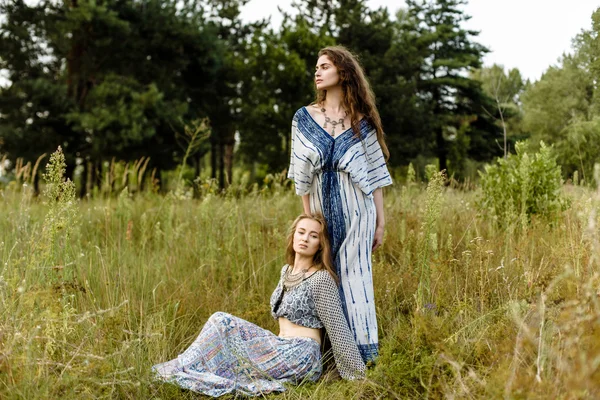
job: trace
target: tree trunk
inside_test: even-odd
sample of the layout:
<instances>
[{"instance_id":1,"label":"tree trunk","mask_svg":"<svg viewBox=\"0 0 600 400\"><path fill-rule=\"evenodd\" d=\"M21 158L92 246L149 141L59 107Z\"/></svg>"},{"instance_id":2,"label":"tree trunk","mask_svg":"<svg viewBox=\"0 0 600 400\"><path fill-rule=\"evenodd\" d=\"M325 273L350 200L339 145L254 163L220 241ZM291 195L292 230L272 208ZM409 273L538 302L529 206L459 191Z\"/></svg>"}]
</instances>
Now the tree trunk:
<instances>
[{"instance_id":1,"label":"tree trunk","mask_svg":"<svg viewBox=\"0 0 600 400\"><path fill-rule=\"evenodd\" d=\"M94 170L94 163L90 161L86 161L86 168L87 176L85 188L85 194L88 198L91 197L93 188L95 183L94 181L95 177Z\"/></svg>"},{"instance_id":2,"label":"tree trunk","mask_svg":"<svg viewBox=\"0 0 600 400\"><path fill-rule=\"evenodd\" d=\"M216 179L217 175L217 164L218 148L216 139L211 139L211 177L212 179Z\"/></svg>"},{"instance_id":3,"label":"tree trunk","mask_svg":"<svg viewBox=\"0 0 600 400\"><path fill-rule=\"evenodd\" d=\"M234 140L232 139L226 143L224 151L224 159L226 175L226 183L227 188L232 182L233 173L234 145Z\"/></svg>"},{"instance_id":4,"label":"tree trunk","mask_svg":"<svg viewBox=\"0 0 600 400\"><path fill-rule=\"evenodd\" d=\"M437 131L436 134L437 154L439 162L439 167L440 171L447 170L447 149L446 142L443 136L443 127L436 127Z\"/></svg>"},{"instance_id":5,"label":"tree trunk","mask_svg":"<svg viewBox=\"0 0 600 400\"><path fill-rule=\"evenodd\" d=\"M218 159L219 163L219 188L224 190L225 186L225 167L224 142L223 144L220 140L219 147L219 155Z\"/></svg>"},{"instance_id":6,"label":"tree trunk","mask_svg":"<svg viewBox=\"0 0 600 400\"><path fill-rule=\"evenodd\" d=\"M88 175L88 167L89 167L88 163L83 162L82 165L83 171L82 169L80 183L78 193L78 197L81 198L85 197L87 185Z\"/></svg>"},{"instance_id":7,"label":"tree trunk","mask_svg":"<svg viewBox=\"0 0 600 400\"><path fill-rule=\"evenodd\" d=\"M32 177L33 185L33 189L34 195L35 197L39 196L40 192L39 182L40 178L40 173L36 172Z\"/></svg>"},{"instance_id":8,"label":"tree trunk","mask_svg":"<svg viewBox=\"0 0 600 400\"><path fill-rule=\"evenodd\" d=\"M201 164L202 156L199 154L195 154L192 158L194 166L195 175L193 187L193 197L197 199L198 197L199 199L201 193L199 189L200 183L199 179L201 172Z\"/></svg>"},{"instance_id":9,"label":"tree trunk","mask_svg":"<svg viewBox=\"0 0 600 400\"><path fill-rule=\"evenodd\" d=\"M94 191L97 187L98 190L97 193L100 194L101 192L102 173L101 169L102 165L102 160L95 160L92 164L92 169L90 191L90 196L94 195Z\"/></svg>"},{"instance_id":10,"label":"tree trunk","mask_svg":"<svg viewBox=\"0 0 600 400\"><path fill-rule=\"evenodd\" d=\"M447 170L447 157L448 151L445 140L443 134L444 127L440 121L444 121L442 110L440 106L441 96L437 89L433 92L434 110L434 115L438 117L435 126L437 153L439 164L439 170L442 171ZM436 76L436 72L434 69L434 77Z\"/></svg>"},{"instance_id":11,"label":"tree trunk","mask_svg":"<svg viewBox=\"0 0 600 400\"><path fill-rule=\"evenodd\" d=\"M201 173L201 164L202 158L203 156L199 154L196 154L193 158L194 163L195 177L196 178L200 177Z\"/></svg>"}]
</instances>

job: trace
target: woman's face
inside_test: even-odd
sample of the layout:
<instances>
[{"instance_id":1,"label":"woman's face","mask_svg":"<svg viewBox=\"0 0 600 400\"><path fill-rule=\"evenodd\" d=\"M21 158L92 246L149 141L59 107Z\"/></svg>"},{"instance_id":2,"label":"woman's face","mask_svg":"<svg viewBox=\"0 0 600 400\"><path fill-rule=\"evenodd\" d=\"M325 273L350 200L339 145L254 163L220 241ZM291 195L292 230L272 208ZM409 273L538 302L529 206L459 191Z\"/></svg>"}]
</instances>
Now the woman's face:
<instances>
[{"instance_id":1,"label":"woman's face","mask_svg":"<svg viewBox=\"0 0 600 400\"><path fill-rule=\"evenodd\" d=\"M332 87L339 85L340 82L338 70L334 65L327 55L322 55L317 62L315 73L315 83L318 90L326 90Z\"/></svg>"},{"instance_id":2,"label":"woman's face","mask_svg":"<svg viewBox=\"0 0 600 400\"><path fill-rule=\"evenodd\" d=\"M304 218L297 223L293 239L293 248L296 254L308 257L312 257L316 254L320 247L320 241L321 227L320 223L309 218Z\"/></svg>"}]
</instances>

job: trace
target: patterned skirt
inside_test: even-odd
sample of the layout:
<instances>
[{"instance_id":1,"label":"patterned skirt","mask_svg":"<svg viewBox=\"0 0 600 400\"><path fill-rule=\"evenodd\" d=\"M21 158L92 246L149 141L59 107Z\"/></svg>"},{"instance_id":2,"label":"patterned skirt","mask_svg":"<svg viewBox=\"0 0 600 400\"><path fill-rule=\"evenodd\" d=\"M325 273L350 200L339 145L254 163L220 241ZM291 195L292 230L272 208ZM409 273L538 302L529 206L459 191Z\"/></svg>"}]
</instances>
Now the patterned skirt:
<instances>
[{"instance_id":1,"label":"patterned skirt","mask_svg":"<svg viewBox=\"0 0 600 400\"><path fill-rule=\"evenodd\" d=\"M315 340L307 338L282 338L252 323L226 313L218 312L210 317L197 338L183 353L173 360L153 366L152 369L158 379L175 384L183 388L209 396L216 397L235 392L251 396L255 396L276 391L285 391L284 383L298 384L304 381L317 381L321 373L321 361L320 346Z\"/></svg>"}]
</instances>

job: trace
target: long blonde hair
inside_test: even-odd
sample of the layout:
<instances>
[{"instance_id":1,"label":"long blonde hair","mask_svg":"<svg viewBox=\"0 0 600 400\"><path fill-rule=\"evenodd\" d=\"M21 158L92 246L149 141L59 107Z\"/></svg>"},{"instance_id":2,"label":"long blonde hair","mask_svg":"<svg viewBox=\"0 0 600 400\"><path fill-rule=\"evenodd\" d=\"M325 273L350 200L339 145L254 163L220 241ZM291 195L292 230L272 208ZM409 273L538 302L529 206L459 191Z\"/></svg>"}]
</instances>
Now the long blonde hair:
<instances>
[{"instance_id":1,"label":"long blonde hair","mask_svg":"<svg viewBox=\"0 0 600 400\"><path fill-rule=\"evenodd\" d=\"M322 214L318 213L312 213L310 214L302 214L296 218L290 227L287 238L287 245L285 255L287 264L291 266L294 264L296 253L293 247L293 240L296 229L299 222L304 219L311 219L319 223L321 227L319 238L320 241L319 248L313 257L314 266L318 269L325 269L332 277L338 283L337 273L336 275L333 265L331 253L331 247L327 230L327 224Z\"/></svg>"},{"instance_id":2,"label":"long blonde hair","mask_svg":"<svg viewBox=\"0 0 600 400\"><path fill-rule=\"evenodd\" d=\"M378 141L386 160L389 159L389 151L386 144L380 116L376 106L375 96L366 77L363 69L358 60L358 57L342 46L330 46L320 50L318 54L319 57L326 55L332 62L338 71L342 88L342 105L349 113L351 122L351 126L355 136L360 137L359 115L363 115L367 122L375 128ZM321 106L326 98L327 90L317 90L315 103Z\"/></svg>"}]
</instances>

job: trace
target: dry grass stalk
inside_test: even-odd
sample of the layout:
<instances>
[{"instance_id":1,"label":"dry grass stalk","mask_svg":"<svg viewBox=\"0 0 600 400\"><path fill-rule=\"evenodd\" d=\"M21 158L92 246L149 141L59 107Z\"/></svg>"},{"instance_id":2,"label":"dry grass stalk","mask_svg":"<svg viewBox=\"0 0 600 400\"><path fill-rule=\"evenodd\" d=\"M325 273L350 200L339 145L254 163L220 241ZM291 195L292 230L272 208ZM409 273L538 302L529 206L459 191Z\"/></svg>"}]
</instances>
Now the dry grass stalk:
<instances>
[{"instance_id":1,"label":"dry grass stalk","mask_svg":"<svg viewBox=\"0 0 600 400\"><path fill-rule=\"evenodd\" d=\"M31 176L31 180L30 182L33 186L35 178L36 177L38 168L41 162L47 155L46 153L45 153L38 157L38 158L35 163Z\"/></svg>"}]
</instances>

